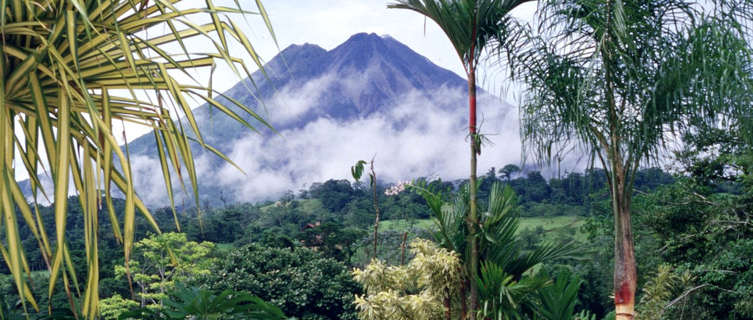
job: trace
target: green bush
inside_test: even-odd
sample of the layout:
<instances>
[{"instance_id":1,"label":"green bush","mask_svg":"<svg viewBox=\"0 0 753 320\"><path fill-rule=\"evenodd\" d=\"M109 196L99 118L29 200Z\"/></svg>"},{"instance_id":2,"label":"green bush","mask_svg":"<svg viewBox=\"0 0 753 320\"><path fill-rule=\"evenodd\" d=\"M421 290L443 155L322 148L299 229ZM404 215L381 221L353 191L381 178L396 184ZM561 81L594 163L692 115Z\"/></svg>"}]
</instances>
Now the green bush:
<instances>
[{"instance_id":1,"label":"green bush","mask_svg":"<svg viewBox=\"0 0 753 320\"><path fill-rule=\"evenodd\" d=\"M361 291L360 287L353 281L347 268L342 263L330 258L325 258L319 253L306 248L272 248L251 244L231 252L215 266L209 274L198 278L198 282L215 290L245 291L280 307L286 315L303 319L356 319L356 313L353 304L354 294Z\"/></svg>"}]
</instances>

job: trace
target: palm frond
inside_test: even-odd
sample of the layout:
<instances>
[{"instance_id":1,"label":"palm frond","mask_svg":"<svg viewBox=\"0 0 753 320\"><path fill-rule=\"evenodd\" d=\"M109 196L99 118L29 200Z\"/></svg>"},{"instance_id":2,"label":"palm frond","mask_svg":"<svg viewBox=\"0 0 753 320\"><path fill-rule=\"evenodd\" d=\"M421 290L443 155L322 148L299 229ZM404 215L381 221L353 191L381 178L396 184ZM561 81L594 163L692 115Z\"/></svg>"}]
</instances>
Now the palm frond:
<instances>
[{"instance_id":1,"label":"palm frond","mask_svg":"<svg viewBox=\"0 0 753 320\"><path fill-rule=\"evenodd\" d=\"M387 6L390 8L405 9L417 12L434 21L446 33L467 71L470 67L475 68L488 43L503 43L512 42L519 33L510 32L514 25L508 13L521 4L532 0L399 0Z\"/></svg>"},{"instance_id":2,"label":"palm frond","mask_svg":"<svg viewBox=\"0 0 753 320\"><path fill-rule=\"evenodd\" d=\"M504 268L490 261L484 261L481 265L481 269L476 279L479 290L479 296L482 302L482 309L478 311L483 317L497 320L518 319L524 319L524 314L520 312L521 308L524 304L530 304L528 297L534 294L538 290L548 285L551 281L545 278L533 277L527 277L520 279L515 279L514 275L507 273Z\"/></svg>"},{"instance_id":3,"label":"palm frond","mask_svg":"<svg viewBox=\"0 0 753 320\"><path fill-rule=\"evenodd\" d=\"M438 231L434 234L435 238L440 244L444 248L460 253L465 253L465 240L466 234L464 220L468 210L468 194L467 189L462 189L453 204L447 203L443 200L442 192L431 189L426 182L419 181L415 181L407 186L420 195L425 200L433 215L433 219Z\"/></svg>"},{"instance_id":4,"label":"palm frond","mask_svg":"<svg viewBox=\"0 0 753 320\"><path fill-rule=\"evenodd\" d=\"M554 282L549 286L537 289L541 304L536 309L538 313L543 319L550 320L568 320L573 319L574 311L577 301L577 295L583 281L578 276L567 269L562 269L556 276Z\"/></svg>"},{"instance_id":5,"label":"palm frond","mask_svg":"<svg viewBox=\"0 0 753 320\"><path fill-rule=\"evenodd\" d=\"M540 160L548 161L576 145L607 159L609 149L618 150L629 168L642 161L655 161L671 144L672 136L689 130L694 122L715 123L724 122L750 128L750 117L743 115L753 99L749 89L753 83L753 57L750 45L745 39L751 33L745 22L733 18L753 12L743 1L718 1L704 8L692 1L668 0L646 2L616 1L609 7L602 1L588 0L575 2L555 0L544 2L539 13L540 26L537 35L531 35L517 53L516 74L529 88L521 108L523 133L526 148ZM604 85L607 74L614 83L610 95ZM606 105L607 96L616 96L613 108ZM621 137L618 145L611 145L609 135ZM610 112L619 116L610 119Z\"/></svg>"},{"instance_id":6,"label":"palm frond","mask_svg":"<svg viewBox=\"0 0 753 320\"><path fill-rule=\"evenodd\" d=\"M0 89L0 141L4 144L0 150L0 205L4 217L1 225L7 237L3 257L13 273L18 291L23 292L22 299L37 307L24 279L29 272L18 236L19 223L24 223L31 229L50 268L49 296L61 274L66 285L75 275L66 247L67 200L71 190L77 193L84 209L85 247L88 271L83 296L82 316L95 318L98 299L98 212L102 210L100 189L104 189L105 202L116 239L123 241L126 262L132 250L136 210L140 212L158 233L159 229L135 190L128 152L119 146L113 122L141 125L153 128L171 203L173 199L170 173L174 172L183 184L183 172L187 173L197 202L198 187L189 140L194 137L199 145L227 159L213 148L205 144L187 96L199 96L226 115L248 127L255 129L244 117L262 120L259 115L247 108L241 108L245 114L237 114L234 109L203 95L213 91L211 86L197 81L194 72L213 68L217 61L225 62L238 76L249 76L244 60L230 54L231 40L237 41L258 68L262 63L250 42L235 24L223 21L230 15L260 14L267 26L272 28L262 4L257 0L257 12L218 6L209 0L202 6L196 2L175 0L168 1L84 0L39 4L31 0L3 2L0 31L3 35ZM30 176L34 201L48 193L40 183L40 168L48 168L54 184L55 226L54 241L50 241L36 210L32 213L15 181L16 174L24 172ZM123 220L118 220L112 206L111 185L116 186L126 197L126 208ZM189 43L205 43L204 52L188 52ZM190 22L197 16L209 17L211 23L199 25ZM13 156L16 152L21 155L24 166L13 166ZM15 206L21 207L23 222L15 221ZM183 131L184 122L190 131Z\"/></svg>"}]
</instances>

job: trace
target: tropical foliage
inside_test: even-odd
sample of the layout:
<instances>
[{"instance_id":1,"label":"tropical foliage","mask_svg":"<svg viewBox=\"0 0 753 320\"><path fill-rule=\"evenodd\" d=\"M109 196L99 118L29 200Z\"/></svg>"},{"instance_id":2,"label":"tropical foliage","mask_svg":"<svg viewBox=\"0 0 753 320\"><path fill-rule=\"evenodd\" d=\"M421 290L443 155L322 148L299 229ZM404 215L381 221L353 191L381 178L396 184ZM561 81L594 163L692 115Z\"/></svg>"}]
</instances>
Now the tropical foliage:
<instances>
[{"instance_id":1,"label":"tropical foliage","mask_svg":"<svg viewBox=\"0 0 753 320\"><path fill-rule=\"evenodd\" d=\"M479 63L483 54L493 46L512 45L518 36L517 31L519 24L508 13L521 4L531 0L460 0L456 1L440 0L399 0L387 7L412 10L434 21L443 31L451 42L459 57L466 72L468 84L469 106L470 171L469 207L467 221L468 236L466 240L470 255L465 261L467 272L472 278L476 276L480 267L477 227L479 220L477 201L477 157L481 152L482 136L477 125L477 93L476 76ZM468 287L470 294L470 305L473 310L479 307L478 289L474 281L470 281ZM471 319L475 319L475 315L471 312Z\"/></svg>"},{"instance_id":2,"label":"tropical foliage","mask_svg":"<svg viewBox=\"0 0 753 320\"><path fill-rule=\"evenodd\" d=\"M138 287L135 291L141 307L148 307L159 310L163 304L163 300L168 297L167 293L173 290L177 282L184 282L195 277L207 274L210 266L214 264L215 260L209 256L214 247L213 243L205 242L199 243L186 240L186 235L181 233L164 233L140 240L134 246L134 259L130 260L128 265L134 282ZM115 279L122 279L127 276L125 266L115 265Z\"/></svg>"},{"instance_id":3,"label":"tropical foliage","mask_svg":"<svg viewBox=\"0 0 753 320\"><path fill-rule=\"evenodd\" d=\"M360 288L352 279L349 272L342 263L330 258L326 258L309 248L274 248L251 244L234 250L228 254L214 266L206 276L196 278L196 283L218 291L227 290L248 292L279 307L286 315L304 319L355 319L355 310L353 304L353 295L360 292Z\"/></svg>"},{"instance_id":4,"label":"tropical foliage","mask_svg":"<svg viewBox=\"0 0 753 320\"><path fill-rule=\"evenodd\" d=\"M193 288L178 286L164 302L164 308L157 310L145 308L132 310L120 314L117 318L122 320L139 319L169 319L178 320L182 319L213 320L217 319L280 320L288 319L279 308L245 292L235 292L228 290L217 293L204 289Z\"/></svg>"},{"instance_id":5,"label":"tropical foliage","mask_svg":"<svg viewBox=\"0 0 753 320\"><path fill-rule=\"evenodd\" d=\"M521 311L522 302L531 293L545 285L548 279L536 278L526 274L540 263L568 255L573 249L572 245L547 243L538 246L531 250L523 250L523 245L518 237L519 215L516 197L512 189L496 182L491 189L487 207L481 216L478 238L481 267L478 275L463 273L463 283L474 282L478 286L483 316L507 319L510 315ZM465 240L467 236L464 219L467 215L468 205L468 185L462 188L453 202L445 202L442 196L421 185L414 185L413 189L424 197L434 216L437 231L435 237L441 246L459 254L462 262L469 260L469 251ZM466 293L461 289L460 300L461 309L475 312L473 307L468 310ZM509 314L502 315L501 311Z\"/></svg>"},{"instance_id":6,"label":"tropical foliage","mask_svg":"<svg viewBox=\"0 0 753 320\"><path fill-rule=\"evenodd\" d=\"M363 269L355 269L353 273L354 279L362 285L366 291L364 295L356 295L355 304L359 311L359 319L366 320L377 320L398 319L402 320L435 319L442 319L452 314L451 305L451 299L456 295L461 281L460 274L461 262L457 254L446 249L437 247L433 242L417 238L410 243L410 250L414 258L409 261L407 265L390 266L379 260L375 259Z\"/></svg>"},{"instance_id":7,"label":"tropical foliage","mask_svg":"<svg viewBox=\"0 0 753 320\"><path fill-rule=\"evenodd\" d=\"M523 135L529 150L541 159L548 161L577 146L589 153L606 170L615 223L614 293L618 319L632 319L637 280L631 215L634 176L640 165L660 158L671 144L672 138L692 131L699 126L713 127L730 125L750 133L748 117L753 96L753 60L745 26L750 7L723 1L714 1L704 8L692 1L666 0L643 2L615 1L545 1L540 9L541 32L518 51L519 62L513 70L527 85L522 110Z\"/></svg>"},{"instance_id":8,"label":"tropical foliage","mask_svg":"<svg viewBox=\"0 0 753 320\"><path fill-rule=\"evenodd\" d=\"M577 294L581 286L582 281L578 276L567 269L562 269L556 276L552 285L539 289L538 292L541 304L537 309L538 313L542 319L551 320L568 320L580 318L575 313L575 309L577 302Z\"/></svg>"},{"instance_id":9,"label":"tropical foliage","mask_svg":"<svg viewBox=\"0 0 753 320\"><path fill-rule=\"evenodd\" d=\"M128 137L117 128L134 124L153 129L168 193L172 193L172 173L183 183L184 174L197 195L196 175L189 140L219 154L217 150L205 144L187 98L194 97L206 102L251 128L234 110L240 109L254 117L259 115L239 104L233 109L215 100L211 82L197 81L195 70L211 71L219 59L239 76L247 76L249 68L242 58L230 55L230 43L237 42L256 65L261 66L261 62L248 39L228 15L250 13L247 9L217 6L211 0L204 3L172 1L103 1L93 0L47 1L4 1L0 27L3 37L0 86L0 120L3 144L0 148L0 201L4 218L2 223L7 245L0 248L14 278L18 291L23 293L23 303L39 308L25 278L30 274L26 255L20 243L19 224L25 224L33 232L50 272L48 295L52 295L60 277L70 299L78 291L75 267L71 262L66 237L68 186L72 184L84 211L87 273L84 282L81 315L91 319L97 314L99 279L98 260L98 213L103 202L107 205L116 238L123 243L126 262L130 259L133 249L135 211L139 210L159 233L159 229L135 191L127 150L122 150L119 144ZM55 204L55 232L53 238L47 235L35 205L29 205L14 177L19 173L29 174L34 201L46 198ZM111 184L123 193L126 200L124 217L118 221L111 204ZM46 189L41 183L43 171L49 173L55 190ZM203 43L201 52L187 51L197 43ZM209 20L206 24L193 23L199 15ZM14 207L20 208L22 220L17 222ZM256 1L258 12L267 17L261 3ZM13 164L16 153L21 156L17 166Z\"/></svg>"}]
</instances>

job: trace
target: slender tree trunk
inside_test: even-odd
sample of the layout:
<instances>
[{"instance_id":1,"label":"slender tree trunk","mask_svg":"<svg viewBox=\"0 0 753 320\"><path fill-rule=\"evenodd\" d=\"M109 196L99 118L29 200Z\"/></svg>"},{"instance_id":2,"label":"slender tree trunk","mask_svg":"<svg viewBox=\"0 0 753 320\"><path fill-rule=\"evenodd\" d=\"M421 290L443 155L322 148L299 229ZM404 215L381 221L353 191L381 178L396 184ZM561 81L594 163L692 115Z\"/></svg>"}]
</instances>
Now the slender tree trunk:
<instances>
[{"instance_id":1,"label":"slender tree trunk","mask_svg":"<svg viewBox=\"0 0 753 320\"><path fill-rule=\"evenodd\" d=\"M625 173L621 167L614 168L614 178L612 187L614 220L615 222L615 248L614 289L616 320L633 320L635 316L634 301L637 284L637 276L634 252L634 245L631 227L631 199L630 190L626 190Z\"/></svg>"},{"instance_id":2,"label":"slender tree trunk","mask_svg":"<svg viewBox=\"0 0 753 320\"><path fill-rule=\"evenodd\" d=\"M445 319L447 320L451 320L451 313L452 315L451 306L451 294L449 290L446 290L444 299L443 300L444 305L445 309Z\"/></svg>"},{"instance_id":3,"label":"slender tree trunk","mask_svg":"<svg viewBox=\"0 0 753 320\"><path fill-rule=\"evenodd\" d=\"M408 232L407 231L403 233L401 247L401 256L400 265L404 265L405 263L405 259L406 245Z\"/></svg>"},{"instance_id":4,"label":"slender tree trunk","mask_svg":"<svg viewBox=\"0 0 753 320\"><path fill-rule=\"evenodd\" d=\"M376 174L374 168L374 161L373 158L370 165L371 169L371 180L373 199L373 204L375 211L375 220L374 233L373 256L375 260L377 257L378 235L378 231L380 219L380 212L377 199L377 180Z\"/></svg>"},{"instance_id":5,"label":"slender tree trunk","mask_svg":"<svg viewBox=\"0 0 753 320\"><path fill-rule=\"evenodd\" d=\"M468 86L469 94L469 123L470 145L471 156L470 165L469 194L470 201L469 216L467 221L468 235L467 241L470 249L470 260L468 274L470 285L470 304L471 308L470 319L475 320L476 318L475 312L478 308L479 304L478 290L475 279L477 275L479 261L478 242L476 238L476 227L478 223L476 195L477 167L478 144L476 122L476 78L474 66L472 64L469 68Z\"/></svg>"},{"instance_id":6,"label":"slender tree trunk","mask_svg":"<svg viewBox=\"0 0 753 320\"><path fill-rule=\"evenodd\" d=\"M460 318L461 320L465 320L467 319L468 299L467 292L468 288L466 279L465 280L461 281L460 293L459 291L460 297L461 316Z\"/></svg>"},{"instance_id":7,"label":"slender tree trunk","mask_svg":"<svg viewBox=\"0 0 753 320\"><path fill-rule=\"evenodd\" d=\"M606 94L609 120L609 151L608 158L611 166L610 191L612 198L612 203L615 227L615 262L613 283L614 289L615 308L616 320L633 320L635 316L635 293L637 285L637 274L635 260L633 237L631 227L631 196L632 188L628 188L628 174L631 163L624 163L621 149L619 125L620 120L615 97L614 83L612 77L612 68L618 68L617 63L613 61L609 45L603 45L602 50L602 57L605 69ZM606 33L604 42L609 43L616 41L611 37L613 1L607 0Z\"/></svg>"}]
</instances>

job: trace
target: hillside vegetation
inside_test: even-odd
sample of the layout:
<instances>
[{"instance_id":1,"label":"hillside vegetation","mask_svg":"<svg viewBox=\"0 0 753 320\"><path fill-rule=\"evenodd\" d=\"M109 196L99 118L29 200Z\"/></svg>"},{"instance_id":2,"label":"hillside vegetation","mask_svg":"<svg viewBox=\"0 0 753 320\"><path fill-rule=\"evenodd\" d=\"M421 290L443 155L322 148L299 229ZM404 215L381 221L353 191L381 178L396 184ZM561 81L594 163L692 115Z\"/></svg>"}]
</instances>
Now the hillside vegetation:
<instances>
[{"instance_id":1,"label":"hillside vegetation","mask_svg":"<svg viewBox=\"0 0 753 320\"><path fill-rule=\"evenodd\" d=\"M296 248L307 255L313 255L345 268L365 266L370 260L369 247L374 238L370 236L373 225L373 209L370 189L362 184L340 180L328 180L296 193L291 192L275 201L236 204L218 208L203 208L200 217L194 208L179 213L180 232L186 236L183 240L169 240L176 245L180 243L211 244L206 253L189 259L212 260L192 272L197 273L186 280L202 286L202 269L211 274L215 263L249 245L267 248ZM587 247L587 238L594 233L586 227L601 218L606 195L598 177L604 173L598 170L567 174L561 179L546 180L537 172L516 174L508 179L492 167L481 181L482 202L488 201L489 189L494 182L511 186L520 196L520 225L518 233L527 251L544 242L578 242ZM379 184L378 199L383 216L379 231L379 257L390 263L399 263L401 257L402 235L407 232L408 243L415 238L433 239L436 226L425 200L415 192L405 191L390 197L384 191L391 186ZM100 228L102 262L100 266L102 298L130 297L129 287L122 269L124 253L106 224ZM74 196L70 201L67 236L74 264L86 258L83 248L83 226L77 218L78 202ZM42 286L47 276L46 267L29 229L22 229L22 238L29 255L29 265L38 281L32 281ZM322 298L309 297L297 304L284 303L285 297L263 293L263 287L248 291L275 303L288 315L301 316L306 304ZM641 172L638 188L649 192L661 186L673 183L674 178L658 169L648 169ZM178 232L170 208L154 209L154 216L164 232ZM155 237L144 218L137 218L135 242L145 241ZM444 197L451 198L463 181L447 182L436 180L428 183L438 190L444 190ZM67 309L67 299L64 292L57 292L50 303L64 313ZM1 296L13 297L16 291L10 282L5 282ZM41 207L42 217L52 219L52 207ZM125 204L122 200L115 199L115 209L121 216ZM353 294L360 291L355 283L341 289ZM148 252L137 249L141 263L147 263ZM354 317L355 311L343 301L337 303ZM109 299L107 303L129 304L125 300ZM326 310L321 313L333 319L340 317ZM77 269L78 277L83 277L85 270ZM233 288L213 285L216 290ZM42 221L45 226L55 225L51 221ZM106 212L101 212L101 219L106 219ZM0 267L1 274L9 271Z\"/></svg>"}]
</instances>

